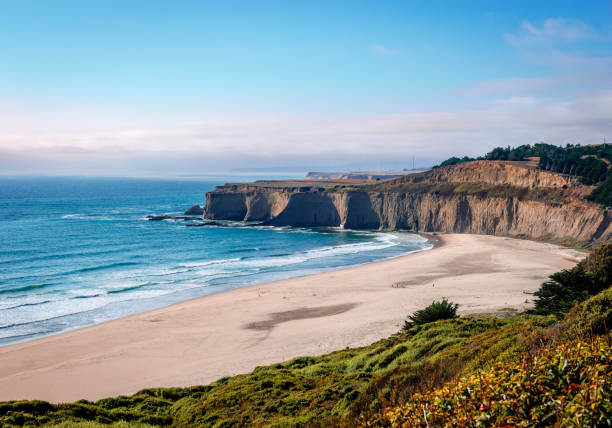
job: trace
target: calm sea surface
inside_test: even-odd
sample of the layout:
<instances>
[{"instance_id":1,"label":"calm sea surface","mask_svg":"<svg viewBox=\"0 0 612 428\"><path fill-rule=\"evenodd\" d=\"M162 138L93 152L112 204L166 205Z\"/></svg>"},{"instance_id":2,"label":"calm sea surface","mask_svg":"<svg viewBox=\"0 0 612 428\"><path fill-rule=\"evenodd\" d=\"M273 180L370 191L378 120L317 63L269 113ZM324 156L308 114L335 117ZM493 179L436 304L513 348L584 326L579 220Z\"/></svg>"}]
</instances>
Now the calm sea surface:
<instances>
[{"instance_id":1,"label":"calm sea surface","mask_svg":"<svg viewBox=\"0 0 612 428\"><path fill-rule=\"evenodd\" d=\"M146 221L147 214L180 214L194 203L204 204L204 193L227 181L248 181L254 177L213 177L209 181L77 178L0 178L0 345L12 343L61 332L168 305L180 301L238 287L309 274L392 257L431 247L427 240L415 234L296 228L250 227L233 222L234 227L186 227L186 221Z\"/></svg>"}]
</instances>

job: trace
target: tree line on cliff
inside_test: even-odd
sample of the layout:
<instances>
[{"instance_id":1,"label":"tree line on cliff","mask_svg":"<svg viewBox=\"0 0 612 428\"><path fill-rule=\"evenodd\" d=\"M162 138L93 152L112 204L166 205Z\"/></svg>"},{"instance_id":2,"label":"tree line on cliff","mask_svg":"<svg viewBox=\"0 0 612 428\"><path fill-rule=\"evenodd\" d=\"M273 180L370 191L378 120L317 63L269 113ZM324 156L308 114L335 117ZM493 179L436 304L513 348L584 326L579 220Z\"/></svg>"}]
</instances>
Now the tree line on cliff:
<instances>
[{"instance_id":1,"label":"tree line on cliff","mask_svg":"<svg viewBox=\"0 0 612 428\"><path fill-rule=\"evenodd\" d=\"M544 170L578 177L581 182L587 185L597 185L597 187L587 199L607 206L612 205L612 154L612 145L606 144L585 146L568 144L564 147L541 143L531 145L523 145L513 148L509 147L497 147L483 156L474 158L466 156L462 157L452 157L433 167L436 168L455 165L462 163L477 160L524 161L531 157L539 157L538 168Z\"/></svg>"}]
</instances>

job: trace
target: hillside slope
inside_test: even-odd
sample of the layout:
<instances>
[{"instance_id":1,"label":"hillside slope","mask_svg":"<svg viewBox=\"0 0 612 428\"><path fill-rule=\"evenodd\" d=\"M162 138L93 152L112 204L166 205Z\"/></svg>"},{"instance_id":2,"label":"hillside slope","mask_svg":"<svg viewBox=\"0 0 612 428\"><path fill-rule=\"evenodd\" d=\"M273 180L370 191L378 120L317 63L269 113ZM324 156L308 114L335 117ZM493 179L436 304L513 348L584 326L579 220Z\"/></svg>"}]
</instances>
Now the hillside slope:
<instances>
[{"instance_id":1,"label":"hillside slope","mask_svg":"<svg viewBox=\"0 0 612 428\"><path fill-rule=\"evenodd\" d=\"M608 326L612 324L612 244L599 248L575 267L551 276L558 279L553 291L544 283L539 315L524 313L510 318L474 317L447 319L410 326L393 336L364 347L343 350L318 357L301 357L286 362L258 368L247 374L221 379L209 385L186 388L146 389L134 395L60 404L37 401L12 401L0 403L0 426L25 426L99 427L202 426L220 427L265 426L382 426L504 426L611 426L612 353ZM555 298L575 305L569 312L555 315Z\"/></svg>"}]
</instances>

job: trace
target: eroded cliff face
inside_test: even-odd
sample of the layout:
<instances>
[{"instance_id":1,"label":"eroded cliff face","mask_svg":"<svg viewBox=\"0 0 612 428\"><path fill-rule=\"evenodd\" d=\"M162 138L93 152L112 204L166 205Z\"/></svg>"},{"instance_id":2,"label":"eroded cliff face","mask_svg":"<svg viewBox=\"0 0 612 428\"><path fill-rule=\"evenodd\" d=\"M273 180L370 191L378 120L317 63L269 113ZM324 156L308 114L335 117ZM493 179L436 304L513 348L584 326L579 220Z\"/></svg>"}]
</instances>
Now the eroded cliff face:
<instances>
[{"instance_id":1,"label":"eroded cliff face","mask_svg":"<svg viewBox=\"0 0 612 428\"><path fill-rule=\"evenodd\" d=\"M515 165L511 162L495 161L473 161L450 167L433 169L422 174L413 174L395 179L389 182L401 183L426 181L431 182L476 183L490 184L494 185L501 184L530 188L541 187L550 187L575 186L579 184L576 178L555 173Z\"/></svg>"},{"instance_id":2,"label":"eroded cliff face","mask_svg":"<svg viewBox=\"0 0 612 428\"><path fill-rule=\"evenodd\" d=\"M384 185L365 183L342 186L323 185L318 182L250 184L222 186L207 194L205 217L211 219L258 221L277 226L339 226L352 229L408 230L418 232L440 232L469 233L528 237L533 239L572 238L582 242L612 235L612 216L598 206L576 198L553 204L541 201L523 200L517 197L490 197L466 194L440 194L435 192L385 191L379 189L392 188L399 181L440 183L438 182L504 184L520 185L531 188L538 187L577 186L573 179L555 174L498 164L484 167L476 161L470 165L431 171L427 173L386 181Z\"/></svg>"}]
</instances>

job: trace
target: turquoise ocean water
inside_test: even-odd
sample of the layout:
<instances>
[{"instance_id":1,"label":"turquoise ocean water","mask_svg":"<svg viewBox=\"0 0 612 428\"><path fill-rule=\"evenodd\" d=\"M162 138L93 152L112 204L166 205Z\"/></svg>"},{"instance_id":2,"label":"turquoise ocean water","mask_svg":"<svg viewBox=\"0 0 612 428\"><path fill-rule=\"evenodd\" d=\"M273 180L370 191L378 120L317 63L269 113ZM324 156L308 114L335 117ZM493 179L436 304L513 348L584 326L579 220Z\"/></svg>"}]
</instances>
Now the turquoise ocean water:
<instances>
[{"instance_id":1,"label":"turquoise ocean water","mask_svg":"<svg viewBox=\"0 0 612 428\"><path fill-rule=\"evenodd\" d=\"M211 177L200 180L171 180L96 178L0 178L0 345L18 342L94 324L224 290L384 259L432 247L427 240L415 234L301 228L251 227L234 222L232 227L186 227L186 221L146 221L147 214L180 214L194 203L204 204L204 193L227 181L248 181L254 177Z\"/></svg>"}]
</instances>

